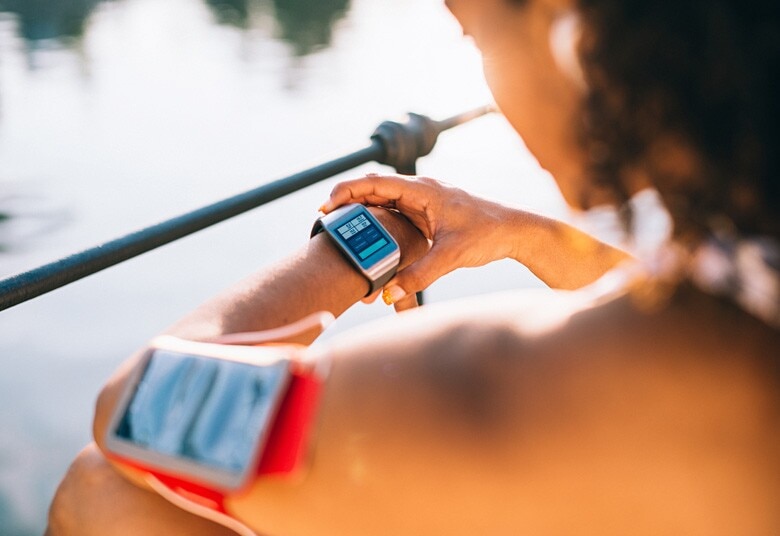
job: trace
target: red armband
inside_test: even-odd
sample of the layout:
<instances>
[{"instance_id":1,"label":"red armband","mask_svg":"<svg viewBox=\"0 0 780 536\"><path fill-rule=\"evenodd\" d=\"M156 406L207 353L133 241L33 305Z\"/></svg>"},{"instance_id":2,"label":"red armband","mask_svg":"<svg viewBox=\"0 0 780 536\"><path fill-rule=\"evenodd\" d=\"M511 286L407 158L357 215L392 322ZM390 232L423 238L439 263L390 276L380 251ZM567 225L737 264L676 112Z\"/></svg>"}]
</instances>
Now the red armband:
<instances>
[{"instance_id":1,"label":"red armband","mask_svg":"<svg viewBox=\"0 0 780 536\"><path fill-rule=\"evenodd\" d=\"M324 380L324 367L298 360L302 346L281 344L250 346L192 342L166 336L154 340L130 376L112 416L105 438L106 456L113 460L146 473L148 482L160 493L185 508L177 498L226 515L225 498L242 493L259 477L292 475L302 469L310 441Z\"/></svg>"}]
</instances>

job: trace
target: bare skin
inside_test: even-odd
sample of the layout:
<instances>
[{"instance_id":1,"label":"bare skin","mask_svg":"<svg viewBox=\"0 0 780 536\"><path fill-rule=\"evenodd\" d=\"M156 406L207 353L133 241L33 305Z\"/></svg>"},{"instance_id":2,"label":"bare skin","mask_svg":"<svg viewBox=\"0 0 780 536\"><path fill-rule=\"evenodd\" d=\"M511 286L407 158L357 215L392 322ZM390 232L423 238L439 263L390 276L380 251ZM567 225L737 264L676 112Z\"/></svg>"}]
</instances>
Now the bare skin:
<instances>
[{"instance_id":1,"label":"bare skin","mask_svg":"<svg viewBox=\"0 0 780 536\"><path fill-rule=\"evenodd\" d=\"M265 535L415 534L778 534L780 525L776 499L780 494L780 416L775 363L780 334L736 307L684 285L670 289L641 279L608 289L602 283L573 292L519 293L410 311L309 350L311 357L327 355L333 361L311 465L300 480L261 479L246 494L229 499L230 512ZM324 211L351 200L393 206L405 214L431 244L402 222L396 229L406 265L393 284L407 295L395 302L402 309L412 307L411 293L453 269L509 256L525 263L549 284L572 289L592 281L626 256L561 225L507 209L428 179L402 180L396 177L367 177L336 188ZM447 5L484 55L486 76L499 106L575 207L606 201L604 190L583 180L583 156L570 127L581 89L561 70L548 45L555 18L575 8L571 0L530 0L523 6L503 0L447 0ZM324 240L318 238L289 260L225 293L175 326L171 333L196 338L279 325L323 308L338 314L364 295L368 286ZM222 534L226 532L182 512L119 475L92 445L74 464L52 506L51 534ZM95 436L99 442L131 361L106 386L96 407ZM496 235L473 233L479 227L498 231ZM324 268L330 272L319 281L313 273Z\"/></svg>"},{"instance_id":2,"label":"bare skin","mask_svg":"<svg viewBox=\"0 0 780 536\"><path fill-rule=\"evenodd\" d=\"M321 210L328 212L346 203L358 203L395 208L405 215L432 243L432 248L420 260L403 270L385 286L384 298L389 303L394 303L426 288L440 277L458 268L481 266L500 259L510 258L522 263L551 288L570 290L580 288L595 281L610 269L631 258L627 253L603 243L567 224L472 195L462 190L427 177L414 177L369 175L361 179L343 182L336 186ZM402 301L395 306L399 310L407 309L407 303Z\"/></svg>"},{"instance_id":3,"label":"bare skin","mask_svg":"<svg viewBox=\"0 0 780 536\"><path fill-rule=\"evenodd\" d=\"M480 326L463 319L467 313L426 312L424 328L410 314L356 342L342 340L334 352L336 360L313 466L303 483L259 481L248 496L232 504L239 516L270 534L435 534L594 533L771 534L780 527L773 498L779 488L777 396L767 375L772 365L766 354L779 343L776 335L748 317L715 308L708 297L683 293L660 315L640 314L627 297L597 309L570 297L545 302L550 318L532 321L539 302L530 298L522 304L490 304L494 314ZM714 316L722 325L732 320L760 342L747 353L742 342L725 335L712 337L708 328L690 320L691 311ZM385 330L410 334L406 344L387 336ZM658 343L655 333L678 333ZM642 348L629 354L620 350L625 347ZM369 339L372 355L364 354Z\"/></svg>"},{"instance_id":4,"label":"bare skin","mask_svg":"<svg viewBox=\"0 0 780 536\"><path fill-rule=\"evenodd\" d=\"M222 334L268 329L284 325L317 311L329 311L337 316L362 298L368 290L368 282L351 268L325 235L318 235L294 255L245 280L211 300L168 329L166 333L187 339L206 340ZM108 463L94 444L87 447L75 461L60 487L52 505L49 534L174 534L186 528L193 534L219 534L232 532L181 511L149 490L137 474L126 468L118 468ZM373 209L375 214L403 246L401 268L420 257L429 246L418 231L401 217L379 209ZM99 446L104 436L106 421L125 379L139 357L140 352L125 363L108 382L97 402L94 435ZM307 344L313 341L319 332L304 333L295 343ZM122 510L112 506L121 498ZM93 510L105 513L105 517L94 515Z\"/></svg>"},{"instance_id":5,"label":"bare skin","mask_svg":"<svg viewBox=\"0 0 780 536\"><path fill-rule=\"evenodd\" d=\"M594 295L583 291L554 297L520 294L486 304L475 302L404 314L393 321L333 342L329 352L334 360L311 467L301 481L262 479L245 495L229 501L229 510L263 534L412 534L535 533L654 534L668 532L698 534L771 534L780 528L772 498L780 487L777 395L773 387L771 356L780 336L753 319L694 291L681 290L660 313L641 312L630 295L594 307ZM155 522L144 534L192 534L204 523L194 518L184 523L181 513L163 500L125 482L91 449L74 465L72 479L81 490L90 489L97 500L67 512L83 514L79 534L138 534L139 524ZM95 436L100 439L125 373L121 370L105 389L98 404ZM726 329L712 334L711 325L736 327L745 338L733 338ZM102 518L92 512L100 505L113 513ZM84 487L82 472L98 481ZM108 491L115 491L124 508L111 507L117 499ZM476 313L486 319L477 325L471 320Z\"/></svg>"}]
</instances>

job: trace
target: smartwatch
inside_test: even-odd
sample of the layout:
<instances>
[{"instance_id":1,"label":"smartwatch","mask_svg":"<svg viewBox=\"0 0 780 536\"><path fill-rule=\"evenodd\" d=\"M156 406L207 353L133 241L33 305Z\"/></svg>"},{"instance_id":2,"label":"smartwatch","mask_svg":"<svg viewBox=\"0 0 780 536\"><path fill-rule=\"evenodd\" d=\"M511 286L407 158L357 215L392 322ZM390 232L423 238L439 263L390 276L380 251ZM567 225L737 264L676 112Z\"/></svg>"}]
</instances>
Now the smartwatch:
<instances>
[{"instance_id":1,"label":"smartwatch","mask_svg":"<svg viewBox=\"0 0 780 536\"><path fill-rule=\"evenodd\" d=\"M400 250L398 244L384 227L368 210L365 206L358 204L350 204L341 207L318 219L310 232L312 237L321 232L327 233L342 253L369 282L368 296L384 286L395 275L400 259Z\"/></svg>"}]
</instances>

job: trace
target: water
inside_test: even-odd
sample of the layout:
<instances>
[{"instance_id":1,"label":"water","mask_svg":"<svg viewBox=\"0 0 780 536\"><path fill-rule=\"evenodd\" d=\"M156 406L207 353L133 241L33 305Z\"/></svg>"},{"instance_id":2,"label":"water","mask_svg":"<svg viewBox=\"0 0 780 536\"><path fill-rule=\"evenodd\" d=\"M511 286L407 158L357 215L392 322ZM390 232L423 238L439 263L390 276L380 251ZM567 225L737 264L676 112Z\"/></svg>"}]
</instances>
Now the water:
<instances>
[{"instance_id":1,"label":"water","mask_svg":"<svg viewBox=\"0 0 780 536\"><path fill-rule=\"evenodd\" d=\"M490 101L477 56L439 0L0 0L0 276L10 275L362 147L377 124L412 110L441 118ZM74 455L89 439L93 400L106 377L131 351L210 295L248 273L287 254L305 240L316 210L334 183L334 179L0 314L0 535L40 534L54 489ZM500 116L493 116L444 134L433 154L419 163L419 172L448 180L476 192L560 216L565 213L556 190ZM438 282L426 295L430 302L503 288L540 285L523 268L507 262L454 274ZM391 312L381 304L355 307L336 325L336 331ZM382 169L366 165L345 177Z\"/></svg>"}]
</instances>

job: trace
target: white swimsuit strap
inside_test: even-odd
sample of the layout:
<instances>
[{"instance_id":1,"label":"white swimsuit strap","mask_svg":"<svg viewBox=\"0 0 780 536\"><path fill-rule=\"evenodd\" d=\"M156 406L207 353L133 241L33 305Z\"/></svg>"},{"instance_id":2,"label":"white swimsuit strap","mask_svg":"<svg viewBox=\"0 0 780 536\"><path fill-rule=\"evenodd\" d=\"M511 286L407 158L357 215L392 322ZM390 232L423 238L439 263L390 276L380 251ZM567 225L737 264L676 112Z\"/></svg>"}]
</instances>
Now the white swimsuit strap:
<instances>
[{"instance_id":1,"label":"white swimsuit strap","mask_svg":"<svg viewBox=\"0 0 780 536\"><path fill-rule=\"evenodd\" d=\"M689 278L697 287L708 293L728 298L745 310L775 328L780 328L780 243L769 237L759 237L743 238L721 234L711 236L695 249L688 265Z\"/></svg>"}]
</instances>

